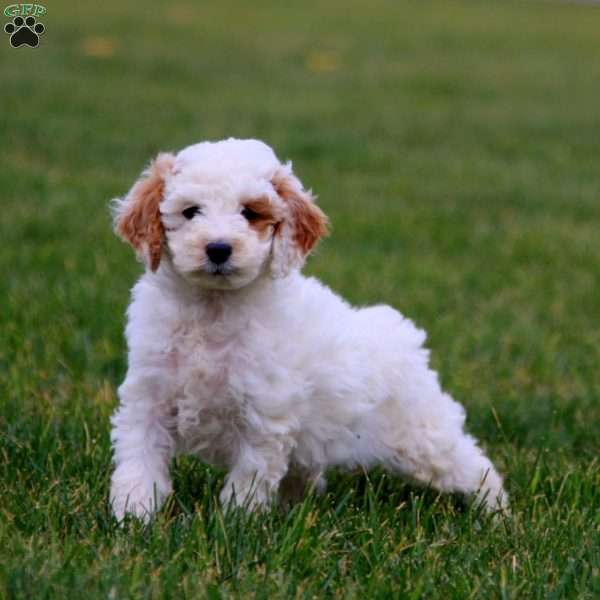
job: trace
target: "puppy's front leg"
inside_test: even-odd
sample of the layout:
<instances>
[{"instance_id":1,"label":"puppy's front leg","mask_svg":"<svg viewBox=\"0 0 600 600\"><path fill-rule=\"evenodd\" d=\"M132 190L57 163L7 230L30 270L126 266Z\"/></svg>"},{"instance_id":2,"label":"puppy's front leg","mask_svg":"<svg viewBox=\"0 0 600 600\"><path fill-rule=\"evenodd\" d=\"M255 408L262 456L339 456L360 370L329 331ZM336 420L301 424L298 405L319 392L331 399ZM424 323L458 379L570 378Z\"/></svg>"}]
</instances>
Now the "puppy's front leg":
<instances>
[{"instance_id":1,"label":"puppy's front leg","mask_svg":"<svg viewBox=\"0 0 600 600\"><path fill-rule=\"evenodd\" d=\"M121 404L111 419L113 427L111 438L113 446L115 469L112 476L110 499L113 511L118 520L122 520L126 513L133 514L146 520L159 508L172 489L169 473L169 464L174 452L174 440L170 430L172 417L161 393L161 382L129 376L119 389Z\"/></svg>"},{"instance_id":2,"label":"puppy's front leg","mask_svg":"<svg viewBox=\"0 0 600 600\"><path fill-rule=\"evenodd\" d=\"M287 472L290 452L292 446L291 441L284 437L279 437L269 440L263 440L259 443L250 443L246 440L242 441L237 459L227 477L220 495L221 504L225 508L233 506L244 507L253 510L267 507L276 496L281 481Z\"/></svg>"}]
</instances>

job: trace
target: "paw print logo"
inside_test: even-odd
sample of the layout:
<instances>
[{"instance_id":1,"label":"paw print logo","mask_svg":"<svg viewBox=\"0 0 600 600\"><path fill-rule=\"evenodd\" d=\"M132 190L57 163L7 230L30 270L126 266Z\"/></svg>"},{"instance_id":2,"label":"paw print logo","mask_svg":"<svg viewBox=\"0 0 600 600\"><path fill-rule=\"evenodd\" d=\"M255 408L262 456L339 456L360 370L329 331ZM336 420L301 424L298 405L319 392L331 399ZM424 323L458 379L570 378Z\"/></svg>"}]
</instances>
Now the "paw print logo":
<instances>
[{"instance_id":1,"label":"paw print logo","mask_svg":"<svg viewBox=\"0 0 600 600\"><path fill-rule=\"evenodd\" d=\"M39 36L44 33L45 29L44 24L35 21L37 20L32 16L29 16L25 19L19 16L13 19L12 23L7 23L4 28L5 32L10 35L10 43L12 47L16 48L22 45L27 45L31 47L36 47L39 42Z\"/></svg>"}]
</instances>

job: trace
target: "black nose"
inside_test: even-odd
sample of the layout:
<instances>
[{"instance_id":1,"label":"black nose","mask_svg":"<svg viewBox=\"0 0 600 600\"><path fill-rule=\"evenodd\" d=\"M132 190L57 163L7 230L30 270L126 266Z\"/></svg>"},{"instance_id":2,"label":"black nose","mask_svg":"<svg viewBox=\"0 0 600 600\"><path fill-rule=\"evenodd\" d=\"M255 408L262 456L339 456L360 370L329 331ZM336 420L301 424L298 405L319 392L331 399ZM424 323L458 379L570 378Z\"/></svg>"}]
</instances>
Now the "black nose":
<instances>
[{"instance_id":1,"label":"black nose","mask_svg":"<svg viewBox=\"0 0 600 600\"><path fill-rule=\"evenodd\" d=\"M205 249L207 255L212 262L218 265L223 263L227 261L230 256L232 252L232 246L229 244L221 242L213 242L208 244L207 244Z\"/></svg>"}]
</instances>

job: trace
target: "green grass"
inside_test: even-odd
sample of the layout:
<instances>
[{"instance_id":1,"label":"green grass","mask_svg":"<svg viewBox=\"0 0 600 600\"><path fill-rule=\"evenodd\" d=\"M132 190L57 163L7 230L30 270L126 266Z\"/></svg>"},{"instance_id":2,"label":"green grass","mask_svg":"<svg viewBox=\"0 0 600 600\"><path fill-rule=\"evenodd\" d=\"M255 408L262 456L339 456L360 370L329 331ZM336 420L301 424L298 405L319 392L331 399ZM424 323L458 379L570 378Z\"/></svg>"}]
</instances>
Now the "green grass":
<instances>
[{"instance_id":1,"label":"green grass","mask_svg":"<svg viewBox=\"0 0 600 600\"><path fill-rule=\"evenodd\" d=\"M99 3L49 2L41 47L13 49L0 39L0 186L3 206L0 215L0 598L334 597L339 598L600 598L600 467L598 456L600 325L600 117L600 7L540 2L402 2L390 1L159 3L134 4L105 0ZM276 511L263 516L223 515L214 502L224 475L186 457L174 465L175 497L151 525L116 527L107 507L110 456L108 419L116 404L115 390L125 372L123 314L138 268L129 250L111 234L107 200L124 192L154 152L230 135L264 138L293 163L333 221L333 233L306 268L355 303L390 302L424 327L445 387L468 408L468 424L505 475L515 515L497 527L453 498L412 488L379 472L367 476L334 473L326 497L310 498L287 514Z\"/></svg>"}]
</instances>

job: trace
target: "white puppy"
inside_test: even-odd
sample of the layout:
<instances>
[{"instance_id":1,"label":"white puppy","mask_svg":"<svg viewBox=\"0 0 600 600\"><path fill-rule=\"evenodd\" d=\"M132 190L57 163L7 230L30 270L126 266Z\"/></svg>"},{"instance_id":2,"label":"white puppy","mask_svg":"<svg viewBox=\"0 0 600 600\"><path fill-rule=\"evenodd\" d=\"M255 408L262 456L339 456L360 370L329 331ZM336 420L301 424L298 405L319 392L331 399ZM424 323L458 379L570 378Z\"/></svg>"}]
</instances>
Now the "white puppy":
<instances>
[{"instance_id":1,"label":"white puppy","mask_svg":"<svg viewBox=\"0 0 600 600\"><path fill-rule=\"evenodd\" d=\"M379 464L404 478L445 491L471 495L491 509L508 506L500 477L473 437L463 432L465 410L440 388L436 373L429 369L424 332L389 306L355 309L317 280L300 275L303 260L326 230L327 219L287 164L281 164L270 147L256 140L230 140L193 145L175 155L160 153L124 198L114 202L116 232L134 247L147 269L133 289L126 333L129 349L129 370L119 390L120 406L112 418L115 467L110 497L114 513L120 520L127 512L147 518L172 491L168 465L176 453L188 453L229 470L221 496L223 505L265 506L276 497L294 495L307 487L324 488L323 474L329 467L366 468Z\"/></svg>"}]
</instances>

